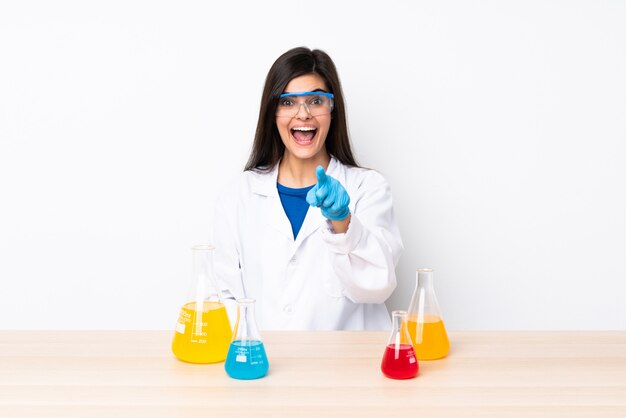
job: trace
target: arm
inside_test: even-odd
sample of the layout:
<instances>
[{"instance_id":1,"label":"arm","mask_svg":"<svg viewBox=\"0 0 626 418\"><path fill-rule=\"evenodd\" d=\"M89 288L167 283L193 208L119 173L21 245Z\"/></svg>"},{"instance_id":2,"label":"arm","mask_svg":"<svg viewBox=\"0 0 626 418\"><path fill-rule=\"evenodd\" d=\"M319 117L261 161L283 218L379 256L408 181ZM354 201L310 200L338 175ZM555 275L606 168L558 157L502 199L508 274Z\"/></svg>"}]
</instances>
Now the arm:
<instances>
[{"instance_id":1,"label":"arm","mask_svg":"<svg viewBox=\"0 0 626 418\"><path fill-rule=\"evenodd\" d=\"M402 251L402 242L393 211L391 191L389 185L379 173L372 170L365 172L357 188L351 191L353 198L353 213L338 221L329 219L322 236L328 247L330 259L334 270L344 290L345 296L357 303L383 303L391 294L396 286L395 267Z\"/></svg>"},{"instance_id":2,"label":"arm","mask_svg":"<svg viewBox=\"0 0 626 418\"><path fill-rule=\"evenodd\" d=\"M216 201L213 222L213 233L212 242L216 249L214 255L214 267L215 275L218 287L225 299L237 299L245 296L245 290L243 284L240 266L240 254L239 231L237 219L238 206L236 197L238 188L236 184L231 184L220 196Z\"/></svg>"}]
</instances>

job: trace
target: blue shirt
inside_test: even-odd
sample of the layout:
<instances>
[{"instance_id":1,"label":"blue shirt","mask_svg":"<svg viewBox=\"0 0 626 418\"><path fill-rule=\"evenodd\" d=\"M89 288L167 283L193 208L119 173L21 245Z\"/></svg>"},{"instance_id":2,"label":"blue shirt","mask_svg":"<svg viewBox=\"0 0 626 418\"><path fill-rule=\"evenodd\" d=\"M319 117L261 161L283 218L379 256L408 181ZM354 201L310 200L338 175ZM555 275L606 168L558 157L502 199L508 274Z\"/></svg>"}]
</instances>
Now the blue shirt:
<instances>
[{"instance_id":1,"label":"blue shirt","mask_svg":"<svg viewBox=\"0 0 626 418\"><path fill-rule=\"evenodd\" d=\"M314 185L303 188L290 188L277 183L277 187L280 199L285 212L291 224L294 238L295 240L304 221L308 209L310 205L306 202L306 196L309 190L313 188Z\"/></svg>"}]
</instances>

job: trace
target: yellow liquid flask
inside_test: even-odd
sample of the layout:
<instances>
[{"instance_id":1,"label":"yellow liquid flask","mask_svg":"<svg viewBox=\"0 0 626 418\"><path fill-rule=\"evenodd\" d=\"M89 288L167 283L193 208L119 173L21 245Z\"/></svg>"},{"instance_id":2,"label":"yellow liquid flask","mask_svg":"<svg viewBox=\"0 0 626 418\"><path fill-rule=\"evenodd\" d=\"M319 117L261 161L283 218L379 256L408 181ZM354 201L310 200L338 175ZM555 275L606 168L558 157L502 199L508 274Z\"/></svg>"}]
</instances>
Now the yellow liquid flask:
<instances>
[{"instance_id":1,"label":"yellow liquid flask","mask_svg":"<svg viewBox=\"0 0 626 418\"><path fill-rule=\"evenodd\" d=\"M431 360L443 358L448 354L450 348L450 344L444 324L434 289L433 280L433 270L428 268L417 269L416 280L416 286L410 304L408 311L408 330L415 349L418 360Z\"/></svg>"},{"instance_id":2,"label":"yellow liquid flask","mask_svg":"<svg viewBox=\"0 0 626 418\"><path fill-rule=\"evenodd\" d=\"M213 363L225 361L232 336L232 330L225 306L221 300L213 273L213 252L215 247L207 245L197 245L192 248L193 256L193 279L187 302L182 306L176 326L172 343L172 350L175 356L181 360L192 363Z\"/></svg>"}]
</instances>

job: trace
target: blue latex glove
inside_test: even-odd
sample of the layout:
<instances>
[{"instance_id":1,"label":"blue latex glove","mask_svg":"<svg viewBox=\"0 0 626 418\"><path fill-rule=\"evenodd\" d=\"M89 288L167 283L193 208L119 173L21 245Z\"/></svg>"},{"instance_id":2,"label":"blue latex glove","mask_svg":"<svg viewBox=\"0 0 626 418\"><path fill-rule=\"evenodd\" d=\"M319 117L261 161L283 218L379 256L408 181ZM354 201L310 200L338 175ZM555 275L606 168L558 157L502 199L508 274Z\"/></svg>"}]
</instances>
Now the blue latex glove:
<instances>
[{"instance_id":1,"label":"blue latex glove","mask_svg":"<svg viewBox=\"0 0 626 418\"><path fill-rule=\"evenodd\" d=\"M316 174L318 182L307 194L306 201L312 206L321 208L322 215L328 219L337 221L345 219L350 213L349 209L350 197L345 189L338 180L326 174L322 166L317 166L316 170Z\"/></svg>"}]
</instances>

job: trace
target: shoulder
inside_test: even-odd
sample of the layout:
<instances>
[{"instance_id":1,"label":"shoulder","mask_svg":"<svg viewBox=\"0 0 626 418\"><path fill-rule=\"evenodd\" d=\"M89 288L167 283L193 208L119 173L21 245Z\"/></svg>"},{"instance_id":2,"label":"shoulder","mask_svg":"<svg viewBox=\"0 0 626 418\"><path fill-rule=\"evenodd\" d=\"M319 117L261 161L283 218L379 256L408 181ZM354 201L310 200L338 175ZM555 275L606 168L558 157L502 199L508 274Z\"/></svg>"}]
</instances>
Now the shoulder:
<instances>
[{"instance_id":1,"label":"shoulder","mask_svg":"<svg viewBox=\"0 0 626 418\"><path fill-rule=\"evenodd\" d=\"M228 176L223 179L219 194L219 199L232 200L236 200L237 196L249 189L250 185L250 175L248 171L244 171Z\"/></svg>"},{"instance_id":2,"label":"shoulder","mask_svg":"<svg viewBox=\"0 0 626 418\"><path fill-rule=\"evenodd\" d=\"M374 169L359 167L353 167L342 165L341 166L345 173L346 182L352 186L358 188L367 188L388 187L387 179L378 171Z\"/></svg>"},{"instance_id":3,"label":"shoulder","mask_svg":"<svg viewBox=\"0 0 626 418\"><path fill-rule=\"evenodd\" d=\"M359 212L366 208L372 207L372 205L379 205L387 206L391 204L392 196L391 190L389 184L383 175L379 171L368 168L347 166L339 163L337 167L337 171L354 205L355 213L358 208Z\"/></svg>"},{"instance_id":4,"label":"shoulder","mask_svg":"<svg viewBox=\"0 0 626 418\"><path fill-rule=\"evenodd\" d=\"M275 174L274 170L266 171L258 171L246 170L230 177L224 183L220 196L224 198L238 199L242 198L247 199L252 195L258 194L263 195L272 194L275 187Z\"/></svg>"}]
</instances>

